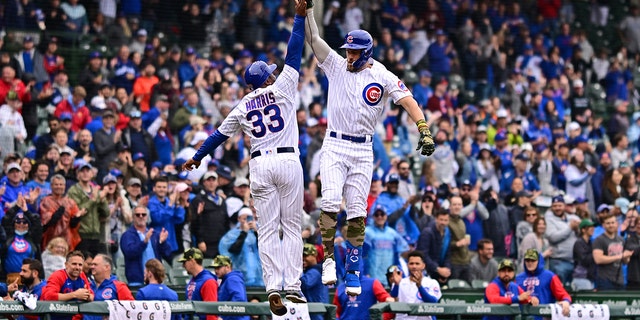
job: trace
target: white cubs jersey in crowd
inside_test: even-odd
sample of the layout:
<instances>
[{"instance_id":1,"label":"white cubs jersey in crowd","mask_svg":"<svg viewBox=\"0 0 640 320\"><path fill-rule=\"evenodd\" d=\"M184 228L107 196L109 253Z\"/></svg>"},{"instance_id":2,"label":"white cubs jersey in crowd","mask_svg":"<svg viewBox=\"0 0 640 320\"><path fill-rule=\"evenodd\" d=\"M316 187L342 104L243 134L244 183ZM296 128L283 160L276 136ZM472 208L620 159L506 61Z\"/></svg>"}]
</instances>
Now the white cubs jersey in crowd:
<instances>
[{"instance_id":1,"label":"white cubs jersey in crowd","mask_svg":"<svg viewBox=\"0 0 640 320\"><path fill-rule=\"evenodd\" d=\"M325 73L329 80L327 117L328 123L328 130L356 136L373 135L378 121L382 115L388 97L392 98L395 103L402 98L413 95L398 77L388 70L380 63L375 61L371 68L366 68L356 73L347 71L347 60L332 50L325 60L319 66Z\"/></svg>"},{"instance_id":2,"label":"white cubs jersey in crowd","mask_svg":"<svg viewBox=\"0 0 640 320\"><path fill-rule=\"evenodd\" d=\"M410 278L404 278L399 282L398 299L399 302L410 303L423 303L423 300L415 283L410 280ZM439 300L443 296L438 282L427 276L423 276L421 283L422 287L424 287L428 294L435 297ZM414 316L406 314L396 314L396 320L429 320L433 318L429 316Z\"/></svg>"},{"instance_id":3,"label":"white cubs jersey in crowd","mask_svg":"<svg viewBox=\"0 0 640 320\"><path fill-rule=\"evenodd\" d=\"M235 134L240 128L251 137L251 152L277 147L297 147L299 136L294 99L297 88L299 72L285 64L283 71L277 78L275 83L265 88L258 88L244 97L229 114L218 129L219 132L229 137Z\"/></svg>"}]
</instances>

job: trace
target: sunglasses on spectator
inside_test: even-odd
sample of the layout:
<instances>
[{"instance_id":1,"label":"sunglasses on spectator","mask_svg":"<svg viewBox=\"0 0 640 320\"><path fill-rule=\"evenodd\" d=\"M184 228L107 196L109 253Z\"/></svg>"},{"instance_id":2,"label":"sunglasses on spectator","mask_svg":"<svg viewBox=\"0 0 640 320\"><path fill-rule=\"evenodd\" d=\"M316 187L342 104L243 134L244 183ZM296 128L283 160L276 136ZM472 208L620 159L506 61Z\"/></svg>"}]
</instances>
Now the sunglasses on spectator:
<instances>
[{"instance_id":1,"label":"sunglasses on spectator","mask_svg":"<svg viewBox=\"0 0 640 320\"><path fill-rule=\"evenodd\" d=\"M399 170L409 170L409 167L400 167Z\"/></svg>"},{"instance_id":2,"label":"sunglasses on spectator","mask_svg":"<svg viewBox=\"0 0 640 320\"><path fill-rule=\"evenodd\" d=\"M471 188L461 188L461 191L471 191Z\"/></svg>"},{"instance_id":3,"label":"sunglasses on spectator","mask_svg":"<svg viewBox=\"0 0 640 320\"><path fill-rule=\"evenodd\" d=\"M145 213L136 213L135 216L138 217L145 217L148 215Z\"/></svg>"},{"instance_id":4,"label":"sunglasses on spectator","mask_svg":"<svg viewBox=\"0 0 640 320\"><path fill-rule=\"evenodd\" d=\"M386 214L382 212L377 212L379 213L375 213L374 216L375 217L379 217L386 216Z\"/></svg>"},{"instance_id":5,"label":"sunglasses on spectator","mask_svg":"<svg viewBox=\"0 0 640 320\"><path fill-rule=\"evenodd\" d=\"M16 220L15 223L18 224L28 224L27 220Z\"/></svg>"},{"instance_id":6,"label":"sunglasses on spectator","mask_svg":"<svg viewBox=\"0 0 640 320\"><path fill-rule=\"evenodd\" d=\"M526 217L535 217L539 215L536 214L526 214Z\"/></svg>"}]
</instances>

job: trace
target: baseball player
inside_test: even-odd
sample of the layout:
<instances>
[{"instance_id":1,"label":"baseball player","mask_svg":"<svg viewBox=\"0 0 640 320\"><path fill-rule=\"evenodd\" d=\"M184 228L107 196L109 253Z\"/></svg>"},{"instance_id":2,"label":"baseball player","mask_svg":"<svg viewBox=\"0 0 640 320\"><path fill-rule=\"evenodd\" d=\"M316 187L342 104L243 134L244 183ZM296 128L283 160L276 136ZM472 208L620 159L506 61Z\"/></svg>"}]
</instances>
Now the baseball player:
<instances>
[{"instance_id":1,"label":"baseball player","mask_svg":"<svg viewBox=\"0 0 640 320\"><path fill-rule=\"evenodd\" d=\"M298 131L294 101L298 82L302 51L304 43L304 26L306 2L302 0L296 0L296 15L292 32L288 45L284 68L277 79L273 73L277 65L268 65L260 60L253 63L245 71L245 81L252 86L255 90L244 97L212 135L210 135L194 156L183 165L183 170L191 170L194 166L198 167L203 157L211 152L232 135L241 129L251 138L250 183L251 190L259 220L258 233L259 252L263 270L263 276L272 312L280 316L286 314L287 308L282 302L279 292L283 285L288 300L297 303L307 303L301 290L302 260L301 216L303 203L303 177L298 148ZM283 229L283 241L279 240L278 227Z\"/></svg>"},{"instance_id":2,"label":"baseball player","mask_svg":"<svg viewBox=\"0 0 640 320\"><path fill-rule=\"evenodd\" d=\"M328 95L328 128L322 148L320 163L320 171L322 178L322 197L320 225L325 253L322 278L323 283L330 284L337 282L334 254L334 240L336 231L337 215L344 195L346 199L346 207L348 228L346 236L347 254L345 266L346 273L345 277L346 291L349 295L359 295L361 290L358 274L362 258L368 190L370 186L373 170L372 136L377 122L383 113L385 103L389 97L397 104L402 106L416 123L420 134L418 149L424 155L431 155L435 148L428 124L421 109L403 82L380 63L372 59L373 40L370 34L363 30L354 30L345 35L345 43L341 48L346 49L346 59L331 49L319 35L317 26L313 16L312 1L307 0L307 8L306 39L319 62L319 66L326 74L330 83Z\"/></svg>"}]
</instances>

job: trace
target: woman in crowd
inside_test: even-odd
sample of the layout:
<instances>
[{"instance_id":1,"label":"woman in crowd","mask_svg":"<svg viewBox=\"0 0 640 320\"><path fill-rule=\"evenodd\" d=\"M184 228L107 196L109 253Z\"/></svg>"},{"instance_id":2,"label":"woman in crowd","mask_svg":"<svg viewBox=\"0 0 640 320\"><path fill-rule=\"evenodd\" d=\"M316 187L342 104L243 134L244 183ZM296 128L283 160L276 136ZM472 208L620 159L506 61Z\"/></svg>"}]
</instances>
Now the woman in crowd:
<instances>
[{"instance_id":1,"label":"woman in crowd","mask_svg":"<svg viewBox=\"0 0 640 320\"><path fill-rule=\"evenodd\" d=\"M109 228L107 233L108 237L106 240L109 245L109 251L116 258L118 258L119 244L120 238L125 229L132 221L132 215L131 208L127 205L124 204L129 202L123 196L117 183L116 177L108 173L103 179L103 187L107 192L106 199L110 213L109 223L105 225Z\"/></svg>"},{"instance_id":2,"label":"woman in crowd","mask_svg":"<svg viewBox=\"0 0 640 320\"><path fill-rule=\"evenodd\" d=\"M529 234L533 232L533 227L535 222L539 216L537 209L530 206L525 208L524 213L524 220L519 222L516 227L516 238L518 246L521 244L523 239Z\"/></svg>"},{"instance_id":3,"label":"woman in crowd","mask_svg":"<svg viewBox=\"0 0 640 320\"><path fill-rule=\"evenodd\" d=\"M69 250L69 246L65 239L61 237L56 237L51 240L47 245L46 250L42 254L42 262L45 272L45 278L47 278L54 272L61 269L65 268L66 256Z\"/></svg>"},{"instance_id":4,"label":"woman in crowd","mask_svg":"<svg viewBox=\"0 0 640 320\"><path fill-rule=\"evenodd\" d=\"M570 163L565 171L565 175L567 183L566 188L566 194L573 196L575 200L580 197L584 197L593 201L593 193L591 189L591 175L595 173L595 169L585 163L585 159L583 151L575 147L570 154Z\"/></svg>"},{"instance_id":5,"label":"woman in crowd","mask_svg":"<svg viewBox=\"0 0 640 320\"><path fill-rule=\"evenodd\" d=\"M613 204L616 199L621 196L622 190L621 183L623 176L618 169L612 168L607 171L605 175L604 182L604 187L602 191L602 203L607 204Z\"/></svg>"},{"instance_id":6,"label":"woman in crowd","mask_svg":"<svg viewBox=\"0 0 640 320\"><path fill-rule=\"evenodd\" d=\"M490 146L486 144L481 145L478 157L477 164L478 173L482 180L482 186L481 190L485 191L489 189L498 192L500 191L500 187L496 164L495 163L496 159L492 155Z\"/></svg>"},{"instance_id":7,"label":"woman in crowd","mask_svg":"<svg viewBox=\"0 0 640 320\"><path fill-rule=\"evenodd\" d=\"M548 268L548 261L547 257L551 256L552 250L550 247L548 239L545 236L546 226L546 222L544 217L537 217L533 224L533 231L524 237L518 249L518 266L524 270L523 265L524 257L524 253L529 249L535 249L539 252L542 252L542 255L545 259L545 268Z\"/></svg>"}]
</instances>

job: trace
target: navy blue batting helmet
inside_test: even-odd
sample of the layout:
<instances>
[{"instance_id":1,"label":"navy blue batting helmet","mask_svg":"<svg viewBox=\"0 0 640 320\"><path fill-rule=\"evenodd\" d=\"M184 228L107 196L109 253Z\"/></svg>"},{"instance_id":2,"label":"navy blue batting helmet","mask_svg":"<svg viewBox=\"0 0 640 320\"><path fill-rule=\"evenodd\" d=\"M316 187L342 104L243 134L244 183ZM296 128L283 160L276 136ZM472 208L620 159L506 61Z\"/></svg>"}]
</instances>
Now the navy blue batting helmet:
<instances>
[{"instance_id":1,"label":"navy blue batting helmet","mask_svg":"<svg viewBox=\"0 0 640 320\"><path fill-rule=\"evenodd\" d=\"M362 50L360 56L353 64L354 68L357 70L361 68L371 57L373 52L373 40L371 36L367 31L363 30L354 30L345 35L345 43L339 48L347 49Z\"/></svg>"},{"instance_id":2,"label":"navy blue batting helmet","mask_svg":"<svg viewBox=\"0 0 640 320\"><path fill-rule=\"evenodd\" d=\"M268 65L262 61L253 62L246 70L244 77L246 83L250 85L255 89L260 88L277 67L275 64Z\"/></svg>"}]
</instances>

